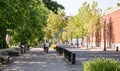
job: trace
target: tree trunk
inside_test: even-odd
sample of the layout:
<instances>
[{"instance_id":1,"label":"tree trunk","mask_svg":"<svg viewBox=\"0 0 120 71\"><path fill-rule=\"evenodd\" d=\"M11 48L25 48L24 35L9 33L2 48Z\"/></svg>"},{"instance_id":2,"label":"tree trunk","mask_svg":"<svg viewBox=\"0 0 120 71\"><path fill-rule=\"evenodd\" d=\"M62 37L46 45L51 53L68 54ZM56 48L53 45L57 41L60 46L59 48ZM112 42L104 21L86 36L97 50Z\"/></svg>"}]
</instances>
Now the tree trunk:
<instances>
[{"instance_id":1,"label":"tree trunk","mask_svg":"<svg viewBox=\"0 0 120 71\"><path fill-rule=\"evenodd\" d=\"M91 48L93 48L93 35L92 37L91 44Z\"/></svg>"},{"instance_id":2,"label":"tree trunk","mask_svg":"<svg viewBox=\"0 0 120 71\"><path fill-rule=\"evenodd\" d=\"M87 48L89 48L90 44L90 36L87 36Z\"/></svg>"},{"instance_id":3,"label":"tree trunk","mask_svg":"<svg viewBox=\"0 0 120 71\"><path fill-rule=\"evenodd\" d=\"M2 33L0 35L0 49L7 48L8 48L8 45L6 39L6 34L7 34L6 30L2 30Z\"/></svg>"},{"instance_id":4,"label":"tree trunk","mask_svg":"<svg viewBox=\"0 0 120 71\"><path fill-rule=\"evenodd\" d=\"M8 45L6 41L6 37L4 37L4 38L0 40L0 47L1 49L6 48L8 48Z\"/></svg>"},{"instance_id":5,"label":"tree trunk","mask_svg":"<svg viewBox=\"0 0 120 71\"><path fill-rule=\"evenodd\" d=\"M84 41L84 36L82 39L82 44L81 42L82 47L84 47L84 43L83 45Z\"/></svg>"}]
</instances>

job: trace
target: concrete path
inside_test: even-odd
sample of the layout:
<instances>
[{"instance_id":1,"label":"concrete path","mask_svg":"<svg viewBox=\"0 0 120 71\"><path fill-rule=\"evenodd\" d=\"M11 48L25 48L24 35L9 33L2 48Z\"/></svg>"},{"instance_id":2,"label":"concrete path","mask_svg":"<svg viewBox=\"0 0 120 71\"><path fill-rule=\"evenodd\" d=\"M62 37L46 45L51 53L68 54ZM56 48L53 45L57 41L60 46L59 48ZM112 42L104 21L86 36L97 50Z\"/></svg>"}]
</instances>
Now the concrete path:
<instances>
[{"instance_id":1,"label":"concrete path","mask_svg":"<svg viewBox=\"0 0 120 71\"><path fill-rule=\"evenodd\" d=\"M106 51L106 52L99 50L96 49L88 50L80 48L65 48L67 49L75 53L76 53L76 64L74 65L71 64L71 62L69 62L65 59L63 55L59 55L56 51L52 50L49 51L49 53L45 53L42 48L41 49L39 45L37 48L34 48L32 49L28 52L20 56L16 57L13 58L9 64L6 65L8 66L3 66L2 70L0 70L1 71L83 71L83 63L87 61L95 58L98 57L111 58L116 60L116 59L120 61L120 50L119 52L113 51Z\"/></svg>"},{"instance_id":2,"label":"concrete path","mask_svg":"<svg viewBox=\"0 0 120 71\"><path fill-rule=\"evenodd\" d=\"M43 49L41 48L34 48L25 54L14 58L12 63L9 63L7 67L6 65L5 69L4 67L2 71L68 71L65 66L64 62L60 59L64 58L60 56L55 52L56 51L50 50L49 53L47 53L43 52Z\"/></svg>"}]
</instances>

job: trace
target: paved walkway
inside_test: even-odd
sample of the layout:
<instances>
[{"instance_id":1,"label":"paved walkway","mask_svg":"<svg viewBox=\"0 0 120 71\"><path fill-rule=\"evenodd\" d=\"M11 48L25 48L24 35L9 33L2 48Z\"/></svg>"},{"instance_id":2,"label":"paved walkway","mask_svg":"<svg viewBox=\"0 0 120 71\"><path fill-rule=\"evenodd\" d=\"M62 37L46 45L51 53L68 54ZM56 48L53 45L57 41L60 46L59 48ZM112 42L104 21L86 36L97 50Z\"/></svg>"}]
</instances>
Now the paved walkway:
<instances>
[{"instance_id":1,"label":"paved walkway","mask_svg":"<svg viewBox=\"0 0 120 71\"><path fill-rule=\"evenodd\" d=\"M13 62L8 64L9 65L2 69L4 70L1 71L67 71L66 67L65 66L65 65L61 59L62 58L64 58L56 54L58 53L54 52L56 51L50 50L48 54L42 51L44 50L41 48L34 48L25 54L14 58L13 60L14 60Z\"/></svg>"},{"instance_id":2,"label":"paved walkway","mask_svg":"<svg viewBox=\"0 0 120 71\"><path fill-rule=\"evenodd\" d=\"M16 57L14 57L8 65L3 67L1 71L83 71L83 62L84 62L97 57L102 57L116 59L120 61L120 50L119 52L111 51L105 51L107 52L102 51L98 51L97 49L97 52L95 48L95 50L89 50L78 48L65 48L72 51L76 53L76 63L77 64L73 65L69 62L61 55L59 55L56 51L52 50L49 51L49 53L45 53L42 48L38 47L39 48L34 48L32 49L28 52L20 56Z\"/></svg>"}]
</instances>

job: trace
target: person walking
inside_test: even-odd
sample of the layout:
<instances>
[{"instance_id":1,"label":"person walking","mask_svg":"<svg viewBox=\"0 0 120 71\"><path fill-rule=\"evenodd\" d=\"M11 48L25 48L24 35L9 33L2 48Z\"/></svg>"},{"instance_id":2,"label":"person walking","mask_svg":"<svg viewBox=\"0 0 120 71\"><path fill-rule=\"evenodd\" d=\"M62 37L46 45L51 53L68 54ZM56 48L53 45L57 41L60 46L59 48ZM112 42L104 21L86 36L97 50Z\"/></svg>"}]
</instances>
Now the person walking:
<instances>
[{"instance_id":1,"label":"person walking","mask_svg":"<svg viewBox=\"0 0 120 71\"><path fill-rule=\"evenodd\" d=\"M45 46L45 52L48 53L49 47L49 43L50 42L46 41Z\"/></svg>"}]
</instances>

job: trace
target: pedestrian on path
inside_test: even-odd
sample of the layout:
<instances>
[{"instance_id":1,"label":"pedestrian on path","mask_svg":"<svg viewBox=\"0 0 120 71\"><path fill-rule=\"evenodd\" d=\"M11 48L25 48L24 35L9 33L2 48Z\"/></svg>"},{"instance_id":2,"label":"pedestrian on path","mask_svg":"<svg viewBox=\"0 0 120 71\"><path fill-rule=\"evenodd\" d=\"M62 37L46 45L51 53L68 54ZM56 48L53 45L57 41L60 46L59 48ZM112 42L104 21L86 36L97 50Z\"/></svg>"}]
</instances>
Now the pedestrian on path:
<instances>
[{"instance_id":1,"label":"pedestrian on path","mask_svg":"<svg viewBox=\"0 0 120 71\"><path fill-rule=\"evenodd\" d=\"M50 42L46 41L45 46L44 48L46 53L48 53L49 49L49 43Z\"/></svg>"}]
</instances>

